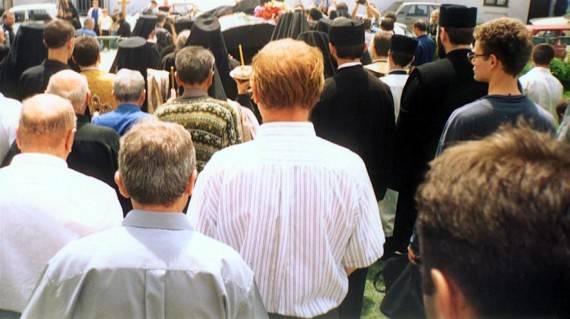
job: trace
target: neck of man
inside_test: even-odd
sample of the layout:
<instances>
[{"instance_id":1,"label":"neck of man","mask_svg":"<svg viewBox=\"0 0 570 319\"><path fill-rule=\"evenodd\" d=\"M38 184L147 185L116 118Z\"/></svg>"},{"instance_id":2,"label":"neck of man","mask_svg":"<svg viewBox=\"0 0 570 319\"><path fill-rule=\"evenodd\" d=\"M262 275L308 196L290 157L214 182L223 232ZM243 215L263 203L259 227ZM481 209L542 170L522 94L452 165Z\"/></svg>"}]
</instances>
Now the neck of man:
<instances>
[{"instance_id":1,"label":"neck of man","mask_svg":"<svg viewBox=\"0 0 570 319\"><path fill-rule=\"evenodd\" d=\"M185 207L189 197L188 195L183 195L173 202L173 203L165 205L159 204L143 204L138 202L131 198L131 202L134 209L149 211L157 213L182 213Z\"/></svg>"},{"instance_id":2,"label":"neck of man","mask_svg":"<svg viewBox=\"0 0 570 319\"><path fill-rule=\"evenodd\" d=\"M463 49L471 49L471 45L467 44L468 45L458 45L450 43L444 43L444 45L445 53L448 54L453 51ZM466 56L465 58L467 58Z\"/></svg>"},{"instance_id":3,"label":"neck of man","mask_svg":"<svg viewBox=\"0 0 570 319\"><path fill-rule=\"evenodd\" d=\"M58 61L62 63L67 64L69 57L66 48L59 48L57 49L48 49L48 60L53 60Z\"/></svg>"},{"instance_id":4,"label":"neck of man","mask_svg":"<svg viewBox=\"0 0 570 319\"><path fill-rule=\"evenodd\" d=\"M98 69L98 63L96 63L91 65L85 66L79 66L79 67L81 71L85 70L94 69Z\"/></svg>"},{"instance_id":5,"label":"neck of man","mask_svg":"<svg viewBox=\"0 0 570 319\"><path fill-rule=\"evenodd\" d=\"M518 83L517 78L505 73L501 71L499 71L491 77L488 83L489 83L488 94L491 95L520 95L521 93L518 87Z\"/></svg>"},{"instance_id":6,"label":"neck of man","mask_svg":"<svg viewBox=\"0 0 570 319\"><path fill-rule=\"evenodd\" d=\"M360 60L359 58L353 59L348 59L337 57L336 58L338 66L340 66L344 64L349 63L360 62Z\"/></svg>"},{"instance_id":7,"label":"neck of man","mask_svg":"<svg viewBox=\"0 0 570 319\"><path fill-rule=\"evenodd\" d=\"M279 108L273 108L269 109L261 107L264 110L260 110L262 114L263 121L264 123L277 122L307 122L309 118L310 109L305 107L299 106L291 106L293 107Z\"/></svg>"},{"instance_id":8,"label":"neck of man","mask_svg":"<svg viewBox=\"0 0 570 319\"><path fill-rule=\"evenodd\" d=\"M66 158L67 160L68 154L64 147L51 147L43 145L27 145L29 146L21 147L21 150L20 148L21 153L34 153L45 154L55 156L64 160L65 162Z\"/></svg>"},{"instance_id":9,"label":"neck of man","mask_svg":"<svg viewBox=\"0 0 570 319\"><path fill-rule=\"evenodd\" d=\"M183 84L184 91L183 96L189 96L191 91L205 91L207 92L210 86L207 80L205 82L197 84Z\"/></svg>"}]
</instances>

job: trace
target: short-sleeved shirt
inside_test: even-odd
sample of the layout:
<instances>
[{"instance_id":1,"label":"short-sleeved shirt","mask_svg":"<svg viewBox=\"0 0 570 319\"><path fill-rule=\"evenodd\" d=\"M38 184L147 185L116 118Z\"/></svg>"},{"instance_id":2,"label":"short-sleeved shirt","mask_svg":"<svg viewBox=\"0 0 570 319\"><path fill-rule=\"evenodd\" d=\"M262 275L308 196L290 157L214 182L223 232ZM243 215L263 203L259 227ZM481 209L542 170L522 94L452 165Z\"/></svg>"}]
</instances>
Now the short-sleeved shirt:
<instances>
[{"instance_id":1,"label":"short-sleeved shirt","mask_svg":"<svg viewBox=\"0 0 570 319\"><path fill-rule=\"evenodd\" d=\"M348 279L345 268L364 268L382 256L384 239L376 198L363 161L353 152L316 136L313 126L310 122L276 122L261 125L255 140L227 148L215 154L199 176L188 210L190 221L202 233L226 243L238 251L253 269L267 312L306 318L324 314L341 304L348 290Z\"/></svg>"},{"instance_id":2,"label":"short-sleeved shirt","mask_svg":"<svg viewBox=\"0 0 570 319\"><path fill-rule=\"evenodd\" d=\"M193 318L268 318L255 286L253 273L238 254L230 247L205 236L192 229L183 213L161 213L133 210L127 216L122 226L98 233L73 242L65 247L51 259L24 313L21 318Z\"/></svg>"}]
</instances>

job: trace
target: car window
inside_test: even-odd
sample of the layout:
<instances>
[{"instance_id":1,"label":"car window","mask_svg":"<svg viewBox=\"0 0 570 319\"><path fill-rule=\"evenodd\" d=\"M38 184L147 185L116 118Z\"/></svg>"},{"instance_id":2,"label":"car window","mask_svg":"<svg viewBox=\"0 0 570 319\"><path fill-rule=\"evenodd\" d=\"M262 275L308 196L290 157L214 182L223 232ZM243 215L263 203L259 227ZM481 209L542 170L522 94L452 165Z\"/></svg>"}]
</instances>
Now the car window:
<instances>
[{"instance_id":1,"label":"car window","mask_svg":"<svg viewBox=\"0 0 570 319\"><path fill-rule=\"evenodd\" d=\"M16 23L25 21L25 12L14 12L15 20Z\"/></svg>"},{"instance_id":2,"label":"car window","mask_svg":"<svg viewBox=\"0 0 570 319\"><path fill-rule=\"evenodd\" d=\"M43 17L48 16L49 16L48 12L44 9L32 9L34 10L30 10L29 14L30 20L42 19Z\"/></svg>"},{"instance_id":3,"label":"car window","mask_svg":"<svg viewBox=\"0 0 570 319\"><path fill-rule=\"evenodd\" d=\"M412 5L408 13L409 16L419 17L423 17L427 16L428 12L428 10L427 5Z\"/></svg>"}]
</instances>

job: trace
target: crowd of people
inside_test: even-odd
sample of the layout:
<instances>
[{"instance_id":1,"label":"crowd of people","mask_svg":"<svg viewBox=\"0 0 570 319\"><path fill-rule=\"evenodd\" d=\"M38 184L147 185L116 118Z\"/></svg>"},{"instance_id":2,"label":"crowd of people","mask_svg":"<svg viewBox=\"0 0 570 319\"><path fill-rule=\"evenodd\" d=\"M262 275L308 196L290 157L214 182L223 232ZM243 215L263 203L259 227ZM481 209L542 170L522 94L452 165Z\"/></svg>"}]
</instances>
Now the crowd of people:
<instances>
[{"instance_id":1,"label":"crowd of people","mask_svg":"<svg viewBox=\"0 0 570 319\"><path fill-rule=\"evenodd\" d=\"M95 36L109 34L107 14L95 0L82 28L69 22L74 18L72 2L62 1L58 20L21 25L16 36L6 31L9 48L0 66L0 318L360 318L369 265L403 258L404 266L393 275L381 310L392 317L474 318L481 317L570 317L570 113L563 100L563 87L548 69L555 52L549 44L533 45L525 25L513 18L500 18L477 25L477 8L443 4L430 20L413 23L414 37L394 33L395 14L383 14L367 1L357 1L367 9L361 18L344 3L274 10L273 3L246 0L193 17L172 17L153 1L119 45L112 72L100 68L102 44ZM273 35L246 66L228 53L218 18L239 11L276 20ZM389 192L398 192L395 220L386 217L379 207ZM14 16L3 14L4 29L10 31ZM530 61L534 67L522 77L518 76ZM160 68L166 77L160 86Z\"/></svg>"}]
</instances>

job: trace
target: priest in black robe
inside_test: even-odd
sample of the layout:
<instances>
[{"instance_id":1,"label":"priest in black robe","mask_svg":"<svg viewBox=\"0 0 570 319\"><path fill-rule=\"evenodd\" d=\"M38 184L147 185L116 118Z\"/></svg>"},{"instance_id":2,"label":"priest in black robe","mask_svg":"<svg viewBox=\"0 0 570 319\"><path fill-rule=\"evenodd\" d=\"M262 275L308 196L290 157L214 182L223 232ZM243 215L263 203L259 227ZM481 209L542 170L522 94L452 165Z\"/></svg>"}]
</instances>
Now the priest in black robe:
<instances>
[{"instance_id":1,"label":"priest in black robe","mask_svg":"<svg viewBox=\"0 0 570 319\"><path fill-rule=\"evenodd\" d=\"M311 117L317 135L332 142L345 147L357 153L363 160L365 164L378 200L384 197L391 164L392 143L395 120L393 100L389 87L364 69L360 60L362 54L366 49L363 22L341 17L332 22L329 37L331 45L331 52L338 65L337 73L326 80L324 89L319 102L314 107ZM340 307L341 317L346 318L360 318L367 268L356 270L349 276L349 290L347 296Z\"/></svg>"},{"instance_id":2,"label":"priest in black robe","mask_svg":"<svg viewBox=\"0 0 570 319\"><path fill-rule=\"evenodd\" d=\"M445 49L446 57L415 68L410 75L402 94L401 105L396 127L394 147L395 147L395 163L392 182L392 187L399 192L393 238L389 240L390 246L385 248L388 253L395 250L404 252L409 242L417 214L414 195L428 168L428 163L434 158L439 140L447 120L454 110L485 95L487 91L487 85L473 80L473 68L467 56L473 39L473 29L476 24L477 9L454 5L443 5L440 12L439 25L439 33L440 41Z\"/></svg>"}]
</instances>

